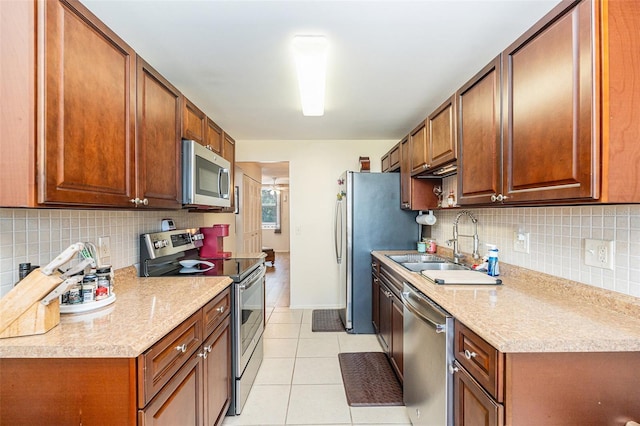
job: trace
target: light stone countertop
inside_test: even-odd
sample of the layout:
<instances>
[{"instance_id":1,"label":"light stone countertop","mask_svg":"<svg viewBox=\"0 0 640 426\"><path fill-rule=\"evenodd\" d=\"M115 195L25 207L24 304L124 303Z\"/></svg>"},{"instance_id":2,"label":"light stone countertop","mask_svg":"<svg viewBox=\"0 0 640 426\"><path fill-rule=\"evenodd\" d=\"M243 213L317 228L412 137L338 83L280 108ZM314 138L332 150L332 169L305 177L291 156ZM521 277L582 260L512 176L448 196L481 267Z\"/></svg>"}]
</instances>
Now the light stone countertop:
<instances>
[{"instance_id":1,"label":"light stone countertop","mask_svg":"<svg viewBox=\"0 0 640 426\"><path fill-rule=\"evenodd\" d=\"M373 255L383 264L390 267L418 289L500 351L505 353L526 352L609 352L640 351L640 299L549 275L500 263L502 286L484 285L437 285L417 273L409 271L384 255L406 253L408 251L374 251Z\"/></svg>"},{"instance_id":2,"label":"light stone countertop","mask_svg":"<svg viewBox=\"0 0 640 426\"><path fill-rule=\"evenodd\" d=\"M230 285L232 281L229 277L190 277L140 278L134 266L117 271L114 287L116 298L114 303L98 310L79 314L61 314L61 323L48 332L40 335L0 339L0 358L135 358L142 353Z\"/></svg>"}]
</instances>

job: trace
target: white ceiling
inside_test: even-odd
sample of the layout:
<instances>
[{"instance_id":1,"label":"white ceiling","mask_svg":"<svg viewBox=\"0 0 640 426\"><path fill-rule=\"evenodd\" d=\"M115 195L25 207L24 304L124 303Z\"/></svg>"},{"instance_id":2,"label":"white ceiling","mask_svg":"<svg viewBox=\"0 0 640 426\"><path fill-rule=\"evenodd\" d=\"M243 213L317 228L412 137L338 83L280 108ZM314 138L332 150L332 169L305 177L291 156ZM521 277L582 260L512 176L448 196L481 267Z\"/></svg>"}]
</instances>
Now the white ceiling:
<instances>
[{"instance_id":1,"label":"white ceiling","mask_svg":"<svg viewBox=\"0 0 640 426\"><path fill-rule=\"evenodd\" d=\"M555 5L559 0L516 0L330 1L156 0L81 0L86 6L237 140L401 139L430 112ZM303 117L300 109L292 59L290 55L290 39L297 34L325 34L330 44L325 116L321 117Z\"/></svg>"}]
</instances>

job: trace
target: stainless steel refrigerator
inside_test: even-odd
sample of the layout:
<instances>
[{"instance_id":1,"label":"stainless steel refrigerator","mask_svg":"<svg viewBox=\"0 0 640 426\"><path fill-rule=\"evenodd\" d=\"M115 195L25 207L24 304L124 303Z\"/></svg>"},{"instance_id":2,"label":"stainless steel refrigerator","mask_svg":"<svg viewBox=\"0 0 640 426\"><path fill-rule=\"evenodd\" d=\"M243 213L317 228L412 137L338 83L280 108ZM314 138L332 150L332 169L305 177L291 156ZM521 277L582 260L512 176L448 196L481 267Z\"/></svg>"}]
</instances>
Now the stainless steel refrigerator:
<instances>
[{"instance_id":1,"label":"stainless steel refrigerator","mask_svg":"<svg viewBox=\"0 0 640 426\"><path fill-rule=\"evenodd\" d=\"M416 212L400 210L400 173L362 173L347 171L340 176L338 197L336 201L334 235L336 259L340 272L341 288L346 294L346 307L339 312L347 331L351 333L373 333L372 316L371 251L380 250L415 249L419 234L419 225L415 222Z\"/></svg>"}]
</instances>

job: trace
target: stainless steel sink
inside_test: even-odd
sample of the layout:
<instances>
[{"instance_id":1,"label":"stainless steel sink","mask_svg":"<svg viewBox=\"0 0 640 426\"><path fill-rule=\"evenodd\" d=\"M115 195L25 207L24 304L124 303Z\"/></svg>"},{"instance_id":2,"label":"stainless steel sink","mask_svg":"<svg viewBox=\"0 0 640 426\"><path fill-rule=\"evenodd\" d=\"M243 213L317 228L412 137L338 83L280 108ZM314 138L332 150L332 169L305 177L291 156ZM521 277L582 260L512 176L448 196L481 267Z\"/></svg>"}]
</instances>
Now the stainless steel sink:
<instances>
[{"instance_id":1,"label":"stainless steel sink","mask_svg":"<svg viewBox=\"0 0 640 426\"><path fill-rule=\"evenodd\" d=\"M410 262L411 263L443 263L447 261L439 256L429 254L411 253L413 254L393 255L387 255L387 257L396 262L401 264Z\"/></svg>"},{"instance_id":2,"label":"stainless steel sink","mask_svg":"<svg viewBox=\"0 0 640 426\"><path fill-rule=\"evenodd\" d=\"M470 270L467 267L457 264L447 262L443 263L427 262L404 262L399 264L403 265L402 266L414 272L419 272L425 270Z\"/></svg>"}]
</instances>

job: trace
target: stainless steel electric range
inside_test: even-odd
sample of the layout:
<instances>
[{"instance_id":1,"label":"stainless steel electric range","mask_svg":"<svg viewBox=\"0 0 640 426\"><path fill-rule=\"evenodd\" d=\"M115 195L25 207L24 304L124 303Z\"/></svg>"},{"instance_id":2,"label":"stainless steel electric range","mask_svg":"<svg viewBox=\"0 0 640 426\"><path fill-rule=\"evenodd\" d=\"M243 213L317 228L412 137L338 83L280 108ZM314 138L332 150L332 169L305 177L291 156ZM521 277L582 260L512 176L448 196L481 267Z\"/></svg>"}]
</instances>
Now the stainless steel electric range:
<instances>
[{"instance_id":1,"label":"stainless steel electric range","mask_svg":"<svg viewBox=\"0 0 640 426\"><path fill-rule=\"evenodd\" d=\"M145 277L165 277L169 276L182 277L197 275L206 276L228 276L233 280L231 296L232 309L231 316L232 348L232 397L227 415L240 414L263 359L263 340L265 309L265 267L263 258L239 258L217 259L200 258L198 254L204 238L198 228L140 234L140 256L139 275Z\"/></svg>"}]
</instances>

